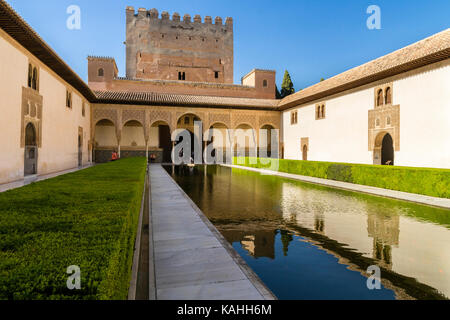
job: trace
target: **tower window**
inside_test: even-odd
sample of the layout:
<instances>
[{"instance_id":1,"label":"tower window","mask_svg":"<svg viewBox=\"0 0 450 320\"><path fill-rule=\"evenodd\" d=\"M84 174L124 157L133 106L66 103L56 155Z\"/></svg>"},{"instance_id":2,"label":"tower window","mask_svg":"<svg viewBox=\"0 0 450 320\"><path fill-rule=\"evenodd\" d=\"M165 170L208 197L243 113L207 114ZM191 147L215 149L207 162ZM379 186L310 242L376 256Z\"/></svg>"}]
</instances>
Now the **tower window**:
<instances>
[{"instance_id":1,"label":"tower window","mask_svg":"<svg viewBox=\"0 0 450 320\"><path fill-rule=\"evenodd\" d=\"M102 68L98 69L98 75L99 77L103 77L104 75L104 70L105 69Z\"/></svg>"},{"instance_id":2,"label":"tower window","mask_svg":"<svg viewBox=\"0 0 450 320\"><path fill-rule=\"evenodd\" d=\"M216 71L215 74L215 79L218 79L219 77L219 72Z\"/></svg>"},{"instance_id":3,"label":"tower window","mask_svg":"<svg viewBox=\"0 0 450 320\"><path fill-rule=\"evenodd\" d=\"M267 80L263 80L263 87L267 87L268 85L268 84Z\"/></svg>"},{"instance_id":4,"label":"tower window","mask_svg":"<svg viewBox=\"0 0 450 320\"><path fill-rule=\"evenodd\" d=\"M185 72L178 72L178 80L185 80L186 79L185 76Z\"/></svg>"}]
</instances>

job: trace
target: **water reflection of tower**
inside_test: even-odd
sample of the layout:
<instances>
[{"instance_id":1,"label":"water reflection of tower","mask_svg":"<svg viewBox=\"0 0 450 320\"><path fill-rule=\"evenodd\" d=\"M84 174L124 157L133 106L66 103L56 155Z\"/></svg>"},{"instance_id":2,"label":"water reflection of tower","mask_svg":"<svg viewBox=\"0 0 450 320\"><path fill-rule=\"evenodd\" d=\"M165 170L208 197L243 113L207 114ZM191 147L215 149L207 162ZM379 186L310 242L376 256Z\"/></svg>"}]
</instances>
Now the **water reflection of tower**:
<instances>
[{"instance_id":1,"label":"water reflection of tower","mask_svg":"<svg viewBox=\"0 0 450 320\"><path fill-rule=\"evenodd\" d=\"M274 259L275 257L275 239L277 232L273 230L247 231L235 230L221 230L221 232L226 239L231 243L240 242L242 248L246 250L249 254L256 258L263 257Z\"/></svg>"},{"instance_id":2,"label":"water reflection of tower","mask_svg":"<svg viewBox=\"0 0 450 320\"><path fill-rule=\"evenodd\" d=\"M388 269L392 269L392 246L399 246L399 215L385 215L381 213L368 211L368 235L373 238L373 258L379 261L382 266Z\"/></svg>"}]
</instances>

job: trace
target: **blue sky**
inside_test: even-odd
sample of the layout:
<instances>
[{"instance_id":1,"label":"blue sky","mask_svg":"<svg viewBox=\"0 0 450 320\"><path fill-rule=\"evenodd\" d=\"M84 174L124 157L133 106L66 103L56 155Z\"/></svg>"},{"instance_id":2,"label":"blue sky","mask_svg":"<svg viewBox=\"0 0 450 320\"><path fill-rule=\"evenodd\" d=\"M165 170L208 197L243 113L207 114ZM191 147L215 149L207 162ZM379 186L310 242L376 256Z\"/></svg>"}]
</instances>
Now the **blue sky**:
<instances>
[{"instance_id":1,"label":"blue sky","mask_svg":"<svg viewBox=\"0 0 450 320\"><path fill-rule=\"evenodd\" d=\"M161 12L165 11L191 15L232 17L234 21L234 73L235 83L240 83L240 78L254 68L277 70L277 83L280 88L285 68L290 72L296 90L312 85L322 78L327 78L415 42L450 27L450 0L371 0L287 0L283 1L253 0L230 0L226 1L208 0L146 0L43 0L39 1L21 0L6 0L83 79L87 81L87 55L113 56L119 66L119 75L125 75L125 6L156 8ZM66 29L67 7L74 4L81 7L81 30ZM381 10L381 30L370 30L365 26L369 15L365 12L369 5L378 5Z\"/></svg>"}]
</instances>

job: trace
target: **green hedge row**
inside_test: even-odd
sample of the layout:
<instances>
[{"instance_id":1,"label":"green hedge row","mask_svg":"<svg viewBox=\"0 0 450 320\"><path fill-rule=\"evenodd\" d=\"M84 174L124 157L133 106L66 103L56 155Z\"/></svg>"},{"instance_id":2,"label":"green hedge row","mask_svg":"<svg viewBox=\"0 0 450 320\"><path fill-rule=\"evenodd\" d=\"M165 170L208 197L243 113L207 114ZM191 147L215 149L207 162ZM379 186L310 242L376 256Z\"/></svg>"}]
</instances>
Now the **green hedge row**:
<instances>
[{"instance_id":1,"label":"green hedge row","mask_svg":"<svg viewBox=\"0 0 450 320\"><path fill-rule=\"evenodd\" d=\"M126 299L130 282L135 240L146 171L146 158L130 158L111 163L104 164L23 187L0 194L0 299ZM67 268L73 265L79 266L81 271L81 290L68 290L67 285Z\"/></svg>"},{"instance_id":2,"label":"green hedge row","mask_svg":"<svg viewBox=\"0 0 450 320\"><path fill-rule=\"evenodd\" d=\"M450 198L450 169L419 168L391 166L369 165L340 163L323 162L292 160L279 160L271 159L269 164L260 163L269 159L263 159L244 157L235 157L232 164L246 166L256 168L262 168L276 170L283 172L340 181L389 189L444 198Z\"/></svg>"}]
</instances>

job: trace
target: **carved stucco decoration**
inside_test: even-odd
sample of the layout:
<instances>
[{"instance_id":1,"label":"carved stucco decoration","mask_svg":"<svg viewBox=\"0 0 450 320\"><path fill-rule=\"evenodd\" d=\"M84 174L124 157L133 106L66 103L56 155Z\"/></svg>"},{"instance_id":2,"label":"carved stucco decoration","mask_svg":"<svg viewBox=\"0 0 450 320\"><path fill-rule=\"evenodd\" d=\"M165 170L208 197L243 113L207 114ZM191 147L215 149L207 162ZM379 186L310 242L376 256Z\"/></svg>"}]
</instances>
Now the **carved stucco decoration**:
<instances>
[{"instance_id":1,"label":"carved stucco decoration","mask_svg":"<svg viewBox=\"0 0 450 320\"><path fill-rule=\"evenodd\" d=\"M149 122L150 126L154 123L158 121L162 121L167 123L170 127L170 131L172 132L176 126L176 122L174 125L172 118L174 118L171 111L161 110L151 110L149 113Z\"/></svg>"},{"instance_id":2,"label":"carved stucco decoration","mask_svg":"<svg viewBox=\"0 0 450 320\"><path fill-rule=\"evenodd\" d=\"M368 150L373 152L375 148L379 147L377 143L377 137L384 136L385 133L389 133L393 140L394 151L400 151L400 105L395 106L380 106L372 110L369 110L368 117Z\"/></svg>"},{"instance_id":3,"label":"carved stucco decoration","mask_svg":"<svg viewBox=\"0 0 450 320\"><path fill-rule=\"evenodd\" d=\"M275 129L279 129L280 125L280 116L276 115L277 116L260 116L259 119L259 128L260 128L265 125L272 125Z\"/></svg>"},{"instance_id":4,"label":"carved stucco decoration","mask_svg":"<svg viewBox=\"0 0 450 320\"><path fill-rule=\"evenodd\" d=\"M231 128L231 118L230 114L222 113L218 113L210 112L209 115L209 126L210 126L216 123L221 123L226 125L228 127L226 128Z\"/></svg>"},{"instance_id":5,"label":"carved stucco decoration","mask_svg":"<svg viewBox=\"0 0 450 320\"><path fill-rule=\"evenodd\" d=\"M139 122L143 125L141 126L145 126L145 110L133 110L127 109L129 110L123 110L122 113L122 126L123 126L129 121L130 121L134 120Z\"/></svg>"},{"instance_id":6,"label":"carved stucco decoration","mask_svg":"<svg viewBox=\"0 0 450 320\"><path fill-rule=\"evenodd\" d=\"M243 124L249 124L253 129L257 130L258 128L258 123L257 116L256 114L248 113L236 113L232 114L232 127L235 128L240 125Z\"/></svg>"},{"instance_id":7,"label":"carved stucco decoration","mask_svg":"<svg viewBox=\"0 0 450 320\"><path fill-rule=\"evenodd\" d=\"M38 148L42 147L42 119L43 97L35 90L26 87L22 87L22 107L21 128L21 132L20 147L23 148L25 147L25 133L26 127L30 122L34 125L36 132L36 141Z\"/></svg>"}]
</instances>

